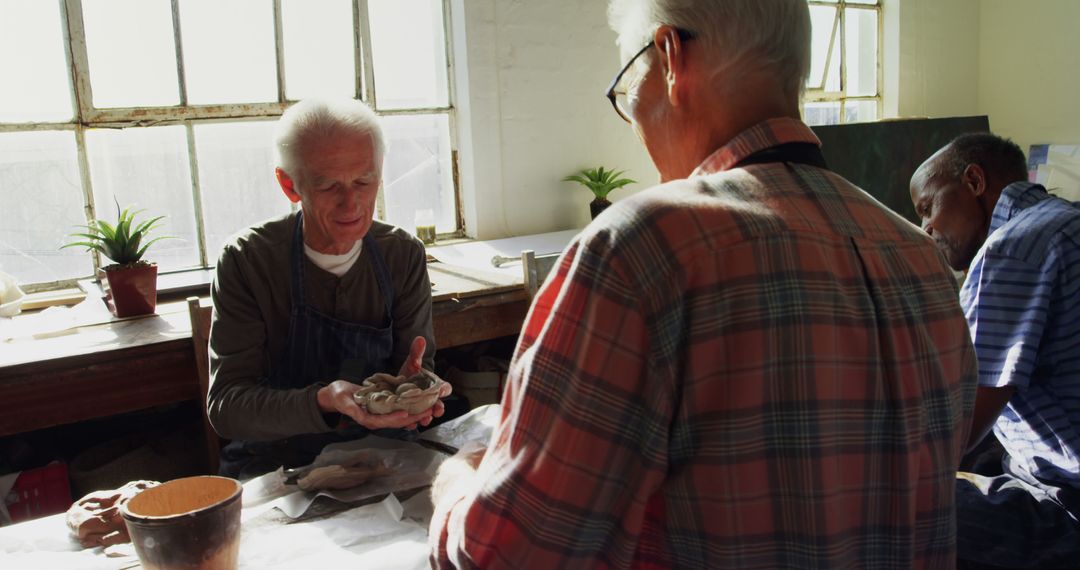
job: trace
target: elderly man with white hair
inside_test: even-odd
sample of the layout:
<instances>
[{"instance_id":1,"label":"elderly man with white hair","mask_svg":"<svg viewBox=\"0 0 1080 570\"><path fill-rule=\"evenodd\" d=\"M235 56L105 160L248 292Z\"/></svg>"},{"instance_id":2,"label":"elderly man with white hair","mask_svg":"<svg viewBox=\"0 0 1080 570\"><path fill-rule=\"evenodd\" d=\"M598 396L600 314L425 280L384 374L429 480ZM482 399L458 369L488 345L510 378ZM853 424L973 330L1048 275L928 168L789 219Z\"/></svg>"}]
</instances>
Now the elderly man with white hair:
<instances>
[{"instance_id":1,"label":"elderly man with white hair","mask_svg":"<svg viewBox=\"0 0 1080 570\"><path fill-rule=\"evenodd\" d=\"M430 286L423 243L403 230L372 219L380 185L385 144L376 116L364 103L354 100L304 100L287 109L279 121L276 139L278 181L287 199L302 206L299 211L261 224L235 235L220 254L212 290L214 313L210 338L211 381L207 405L210 422L220 435L232 440L221 453L221 474L245 479L284 466L309 464L326 444L362 437L371 430L393 429L398 436L443 414L443 403L414 416L401 411L381 416L370 414L352 399L361 381L375 373L417 374L422 367L431 371L434 348Z\"/></svg>"},{"instance_id":2,"label":"elderly man with white hair","mask_svg":"<svg viewBox=\"0 0 1080 570\"><path fill-rule=\"evenodd\" d=\"M614 205L573 240L533 304L507 379L501 419L488 450L468 449L444 463L433 487L432 558L439 567L570 568L600 567L771 568L874 568L953 567L955 563L954 479L971 419L976 363L951 272L927 235L827 168L814 134L799 120L800 96L809 65L810 21L806 0L615 0L609 8L625 65L607 94L644 143L664 183Z\"/></svg>"}]
</instances>

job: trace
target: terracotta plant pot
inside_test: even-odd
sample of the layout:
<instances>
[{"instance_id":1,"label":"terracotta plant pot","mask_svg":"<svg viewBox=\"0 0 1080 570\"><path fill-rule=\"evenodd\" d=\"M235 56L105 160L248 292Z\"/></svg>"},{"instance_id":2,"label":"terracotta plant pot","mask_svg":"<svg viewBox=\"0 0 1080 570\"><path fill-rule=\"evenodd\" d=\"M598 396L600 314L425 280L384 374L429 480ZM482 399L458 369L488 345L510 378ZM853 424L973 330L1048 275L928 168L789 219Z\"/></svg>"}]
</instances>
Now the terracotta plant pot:
<instances>
[{"instance_id":1,"label":"terracotta plant pot","mask_svg":"<svg viewBox=\"0 0 1080 570\"><path fill-rule=\"evenodd\" d=\"M237 480L216 476L200 476L173 480L141 492L121 507L121 513L143 568L151 570L193 569L208 570L236 569L240 542L242 486Z\"/></svg>"},{"instance_id":2,"label":"terracotta plant pot","mask_svg":"<svg viewBox=\"0 0 1080 570\"><path fill-rule=\"evenodd\" d=\"M124 266L113 266L99 271L99 279L105 293L105 301L110 311L119 318L155 313L157 294L157 267L155 263L144 264Z\"/></svg>"},{"instance_id":3,"label":"terracotta plant pot","mask_svg":"<svg viewBox=\"0 0 1080 570\"><path fill-rule=\"evenodd\" d=\"M590 204L590 209L592 220L599 216L602 212L612 204L609 200L605 199L595 198Z\"/></svg>"}]
</instances>

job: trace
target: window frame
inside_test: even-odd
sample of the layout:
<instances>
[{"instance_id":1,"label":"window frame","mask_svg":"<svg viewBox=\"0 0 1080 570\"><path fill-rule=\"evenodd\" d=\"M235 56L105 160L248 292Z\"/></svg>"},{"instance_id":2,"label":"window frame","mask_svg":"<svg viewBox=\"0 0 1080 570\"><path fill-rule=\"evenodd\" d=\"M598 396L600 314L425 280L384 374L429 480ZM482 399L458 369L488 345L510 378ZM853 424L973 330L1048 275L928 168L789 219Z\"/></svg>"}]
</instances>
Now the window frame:
<instances>
[{"instance_id":1,"label":"window frame","mask_svg":"<svg viewBox=\"0 0 1080 570\"><path fill-rule=\"evenodd\" d=\"M295 101L286 97L282 0L272 0L277 88L276 102L193 105L188 103L180 18L180 0L170 0L179 95L179 104L174 106L110 108L94 108L82 5L82 0L54 0L60 3L60 18L73 112L71 120L59 122L0 123L0 133L40 131L74 131L85 218L88 224L97 218L86 143L86 130L91 129L181 125L185 127L191 176L190 185L194 207L200 266L166 272L170 274L205 271L213 267L212 251L208 253L194 127L198 124L272 119L278 117ZM378 108L372 50L368 0L351 0L353 24L354 62L354 96L367 103L378 116L447 115L449 126L451 176L454 194L456 226L452 232L438 234L439 239L457 238L465 235L461 182L459 172L459 144L451 0L439 0L443 18L447 82L447 102L446 106L382 110ZM23 290L33 292L74 286L85 277L51 282L23 284ZM384 219L386 213L384 191L381 187L377 199L376 219ZM95 274L103 265L101 255L89 251Z\"/></svg>"},{"instance_id":2,"label":"window frame","mask_svg":"<svg viewBox=\"0 0 1080 570\"><path fill-rule=\"evenodd\" d=\"M825 59L825 67L822 74L822 84L815 87L806 87L803 99L803 106L808 103L840 103L839 124L847 124L846 111L847 102L868 101L876 101L878 121L883 118L884 104L883 98L884 86L884 33L883 0L875 0L874 4L844 0L807 0L808 6L836 8L837 12L830 35L829 51ZM877 27L876 40L877 46L875 95L870 96L864 95L847 96L847 49L846 18L848 9L856 9L876 12ZM840 49L840 91L826 91L824 86L827 82L832 61L833 49Z\"/></svg>"}]
</instances>

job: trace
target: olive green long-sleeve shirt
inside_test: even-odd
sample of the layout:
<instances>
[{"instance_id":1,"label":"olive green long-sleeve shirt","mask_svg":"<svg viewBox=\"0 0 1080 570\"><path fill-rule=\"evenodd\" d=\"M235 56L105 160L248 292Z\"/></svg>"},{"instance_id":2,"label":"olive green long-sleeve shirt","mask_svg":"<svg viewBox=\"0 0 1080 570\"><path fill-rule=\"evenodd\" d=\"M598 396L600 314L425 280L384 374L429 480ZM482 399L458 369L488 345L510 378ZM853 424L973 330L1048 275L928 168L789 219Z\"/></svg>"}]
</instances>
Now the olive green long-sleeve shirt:
<instances>
[{"instance_id":1,"label":"olive green long-sleeve shirt","mask_svg":"<svg viewBox=\"0 0 1080 570\"><path fill-rule=\"evenodd\" d=\"M269 221L234 236L225 246L218 261L212 292L214 309L210 340L210 383L207 406L209 418L216 431L226 439L271 440L307 433L323 433L335 429L317 406L316 392L335 378L300 389L282 390L259 386L259 379L269 376L286 351L290 311L290 264L296 213ZM431 289L423 244L402 229L375 221L369 233L375 240L389 268L394 285L393 328L394 343L390 370L382 371L396 374L408 355L412 340L418 335L428 339L423 366L432 370L435 347L431 311ZM304 256L306 302L318 311L341 320L382 328L389 321L367 247L341 279L319 268ZM357 382L361 378L350 378L350 365L345 363L341 377Z\"/></svg>"}]
</instances>

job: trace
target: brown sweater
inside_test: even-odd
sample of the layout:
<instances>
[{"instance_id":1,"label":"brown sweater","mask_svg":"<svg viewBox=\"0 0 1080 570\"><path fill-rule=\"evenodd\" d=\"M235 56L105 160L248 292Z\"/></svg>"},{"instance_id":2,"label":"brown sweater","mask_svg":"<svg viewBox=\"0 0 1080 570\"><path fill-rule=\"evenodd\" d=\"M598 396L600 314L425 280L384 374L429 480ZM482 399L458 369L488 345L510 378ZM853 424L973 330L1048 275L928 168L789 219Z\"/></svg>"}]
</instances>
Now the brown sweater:
<instances>
[{"instance_id":1,"label":"brown sweater","mask_svg":"<svg viewBox=\"0 0 1080 570\"><path fill-rule=\"evenodd\" d=\"M258 379L268 376L286 350L290 305L290 260L296 213L272 220L238 234L226 244L218 262L212 292L214 309L210 340L210 383L207 406L209 418L216 431L226 439L273 440L300 434L329 432L335 429L317 407L316 394L322 383L295 390L280 390L259 386ZM402 229L376 221L370 230L389 268L394 284L394 345L390 373L396 373L408 355L412 340L419 335L428 339L424 367L432 370L435 348L431 312L431 289L423 244ZM315 266L305 255L305 301L316 310L341 320L377 327L386 327L387 315L367 247L347 273L340 278Z\"/></svg>"}]
</instances>

